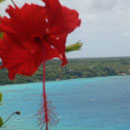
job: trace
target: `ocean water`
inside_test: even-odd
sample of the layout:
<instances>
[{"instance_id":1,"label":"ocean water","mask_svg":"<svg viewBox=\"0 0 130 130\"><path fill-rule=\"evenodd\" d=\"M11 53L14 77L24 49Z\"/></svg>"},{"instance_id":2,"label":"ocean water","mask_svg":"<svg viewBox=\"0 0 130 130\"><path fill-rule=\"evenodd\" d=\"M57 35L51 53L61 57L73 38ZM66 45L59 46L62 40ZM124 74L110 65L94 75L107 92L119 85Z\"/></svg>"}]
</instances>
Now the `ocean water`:
<instances>
[{"instance_id":1,"label":"ocean water","mask_svg":"<svg viewBox=\"0 0 130 130\"><path fill-rule=\"evenodd\" d=\"M114 77L104 77L81 79L75 79L71 80L57 81L47 82L46 84L48 99L52 106L53 110L57 113L54 117L59 119L59 122L50 126L48 130L130 130L130 76L118 76ZM0 130L39 130L38 122L37 119L36 114L40 108L40 105L42 97L42 83L33 83L29 84L9 85L4 86L0 86L0 90L3 94L3 103L0 107L0 114L4 120L13 112L17 111L21 111L21 115L17 116L17 115L13 116Z\"/></svg>"}]
</instances>

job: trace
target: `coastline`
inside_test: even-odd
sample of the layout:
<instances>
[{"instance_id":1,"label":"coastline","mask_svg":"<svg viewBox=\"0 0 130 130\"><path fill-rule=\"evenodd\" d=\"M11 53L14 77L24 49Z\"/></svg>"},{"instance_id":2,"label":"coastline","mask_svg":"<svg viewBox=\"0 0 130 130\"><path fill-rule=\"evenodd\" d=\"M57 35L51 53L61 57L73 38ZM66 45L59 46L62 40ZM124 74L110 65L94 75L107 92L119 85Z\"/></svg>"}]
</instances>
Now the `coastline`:
<instances>
[{"instance_id":1,"label":"coastline","mask_svg":"<svg viewBox=\"0 0 130 130\"><path fill-rule=\"evenodd\" d=\"M55 60L47 62L46 67L46 80L47 82L54 81L58 81L71 79L86 78L100 77L111 76L123 76L130 75L130 59L129 57L127 58L107 58L89 59L73 59L69 60L69 64L66 66L62 68L61 66L60 68L60 62L57 60ZM0 72L0 85L16 84L31 83L42 82L43 77L42 70L42 65L41 65L36 73L36 74L31 77L17 75L16 78L16 80L12 81L11 82L8 78L8 73L7 69L1 69Z\"/></svg>"},{"instance_id":2,"label":"coastline","mask_svg":"<svg viewBox=\"0 0 130 130\"><path fill-rule=\"evenodd\" d=\"M91 79L89 80L94 79L98 78L96 79L101 78L110 78L115 77L113 78L118 77L116 78L125 77L129 77L130 75L115 75L113 76L105 76L93 77L81 78L69 79L57 80L59 81L55 80L51 81L46 81L46 83L52 83L59 82L59 83L63 81L70 81L74 80L72 81L77 80L75 81L80 80L85 79L83 80ZM22 83L8 84L0 85L0 87L7 87L13 85L23 85L30 84L30 85L35 83L38 84L42 84L42 81L38 82L28 82Z\"/></svg>"}]
</instances>

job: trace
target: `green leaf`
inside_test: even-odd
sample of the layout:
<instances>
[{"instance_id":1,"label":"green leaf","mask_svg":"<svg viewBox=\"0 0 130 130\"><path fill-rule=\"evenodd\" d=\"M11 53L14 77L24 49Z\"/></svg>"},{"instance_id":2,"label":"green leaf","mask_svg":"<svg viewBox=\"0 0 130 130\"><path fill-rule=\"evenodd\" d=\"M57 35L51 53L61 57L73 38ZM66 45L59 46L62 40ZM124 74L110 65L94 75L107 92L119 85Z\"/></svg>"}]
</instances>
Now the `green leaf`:
<instances>
[{"instance_id":1,"label":"green leaf","mask_svg":"<svg viewBox=\"0 0 130 130\"><path fill-rule=\"evenodd\" d=\"M3 120L1 116L0 118L0 126L1 128L3 124ZM2 93L0 93L0 102L2 102Z\"/></svg>"},{"instance_id":2,"label":"green leaf","mask_svg":"<svg viewBox=\"0 0 130 130\"><path fill-rule=\"evenodd\" d=\"M66 52L68 52L80 50L83 44L83 42L82 44L79 40L78 42L67 46L66 48Z\"/></svg>"},{"instance_id":3,"label":"green leaf","mask_svg":"<svg viewBox=\"0 0 130 130\"><path fill-rule=\"evenodd\" d=\"M0 102L2 102L2 93L0 93Z\"/></svg>"},{"instance_id":4,"label":"green leaf","mask_svg":"<svg viewBox=\"0 0 130 130\"><path fill-rule=\"evenodd\" d=\"M0 126L1 128L3 124L3 120L1 116L0 118Z\"/></svg>"},{"instance_id":5,"label":"green leaf","mask_svg":"<svg viewBox=\"0 0 130 130\"><path fill-rule=\"evenodd\" d=\"M0 0L0 3L4 1L6 0Z\"/></svg>"},{"instance_id":6,"label":"green leaf","mask_svg":"<svg viewBox=\"0 0 130 130\"><path fill-rule=\"evenodd\" d=\"M0 32L0 38L3 38L3 33Z\"/></svg>"}]
</instances>

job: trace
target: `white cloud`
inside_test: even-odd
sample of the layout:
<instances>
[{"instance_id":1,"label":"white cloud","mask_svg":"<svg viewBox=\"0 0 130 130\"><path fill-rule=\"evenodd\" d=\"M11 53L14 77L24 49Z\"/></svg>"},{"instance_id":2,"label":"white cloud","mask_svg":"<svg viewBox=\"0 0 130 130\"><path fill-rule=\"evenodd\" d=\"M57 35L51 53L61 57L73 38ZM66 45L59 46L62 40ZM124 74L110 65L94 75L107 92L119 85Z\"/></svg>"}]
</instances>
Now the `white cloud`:
<instances>
[{"instance_id":1,"label":"white cloud","mask_svg":"<svg viewBox=\"0 0 130 130\"><path fill-rule=\"evenodd\" d=\"M13 0L16 4L16 5L20 6L25 5L23 4L27 2L28 3L34 3L42 5L44 3L40 0ZM13 5L11 1L12 0L5 0L5 2L0 3L0 14L2 15L6 15L5 10L8 6L9 4L12 5Z\"/></svg>"},{"instance_id":2,"label":"white cloud","mask_svg":"<svg viewBox=\"0 0 130 130\"><path fill-rule=\"evenodd\" d=\"M130 37L130 33L126 31L125 30L122 34L121 32L121 36L126 37Z\"/></svg>"},{"instance_id":3,"label":"white cloud","mask_svg":"<svg viewBox=\"0 0 130 130\"><path fill-rule=\"evenodd\" d=\"M130 0L83 0L79 1L73 0L60 0L62 4L75 9L79 11L80 17L82 21L81 27L77 29L70 35L68 39L68 43L72 43L76 41L81 40L85 43L84 44L82 51L76 52L78 57L93 57L98 56L96 57L105 56L118 56L122 55L123 56L128 55L130 56L130 8ZM28 1L29 3L34 2L39 4L43 3L39 0L15 0L16 3L21 6L24 2ZM0 13L4 14L4 10L10 2L10 0L6 0L6 2L2 4L0 4ZM72 54L70 54L70 58L71 57L75 56Z\"/></svg>"}]
</instances>

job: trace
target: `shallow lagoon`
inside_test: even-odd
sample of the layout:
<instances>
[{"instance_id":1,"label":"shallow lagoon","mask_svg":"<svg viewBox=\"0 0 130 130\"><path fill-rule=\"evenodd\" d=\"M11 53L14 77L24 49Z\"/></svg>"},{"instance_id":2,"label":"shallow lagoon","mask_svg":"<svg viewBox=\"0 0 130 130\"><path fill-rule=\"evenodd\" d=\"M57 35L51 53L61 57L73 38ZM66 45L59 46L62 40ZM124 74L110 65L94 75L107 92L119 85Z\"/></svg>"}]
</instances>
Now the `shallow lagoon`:
<instances>
[{"instance_id":1,"label":"shallow lagoon","mask_svg":"<svg viewBox=\"0 0 130 130\"><path fill-rule=\"evenodd\" d=\"M101 77L97 78L79 79L59 81L47 82L46 84L48 96L49 101L51 101L51 105L55 107L55 110L59 119L59 123L55 124L49 128L52 130L130 130L130 76L118 76L114 77ZM9 85L0 87L0 90L3 94L3 104L0 108L0 115L5 119L13 112L17 110L21 111L21 115L19 116L16 115L4 126L0 130L39 130L36 114L40 108L41 97L42 93L42 83L33 83L31 84Z\"/></svg>"}]
</instances>

